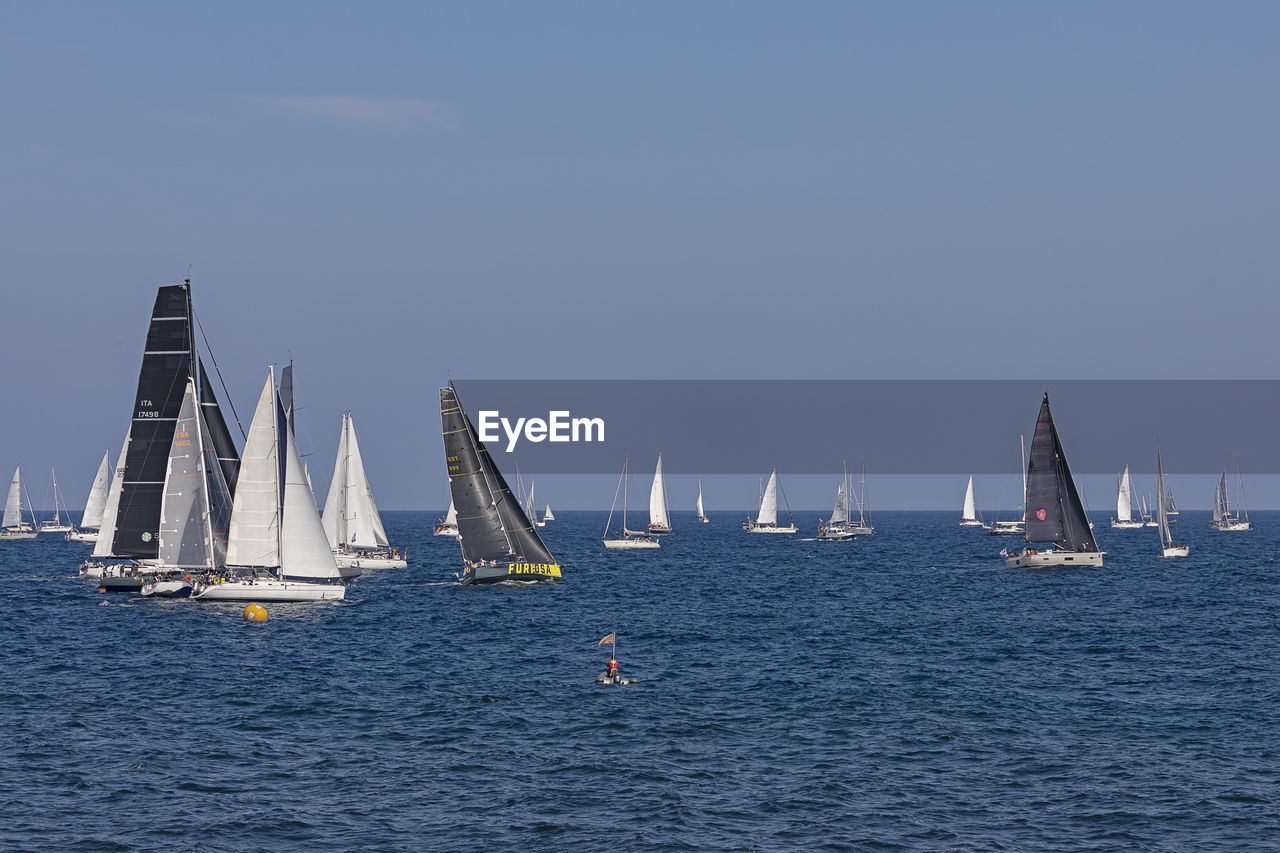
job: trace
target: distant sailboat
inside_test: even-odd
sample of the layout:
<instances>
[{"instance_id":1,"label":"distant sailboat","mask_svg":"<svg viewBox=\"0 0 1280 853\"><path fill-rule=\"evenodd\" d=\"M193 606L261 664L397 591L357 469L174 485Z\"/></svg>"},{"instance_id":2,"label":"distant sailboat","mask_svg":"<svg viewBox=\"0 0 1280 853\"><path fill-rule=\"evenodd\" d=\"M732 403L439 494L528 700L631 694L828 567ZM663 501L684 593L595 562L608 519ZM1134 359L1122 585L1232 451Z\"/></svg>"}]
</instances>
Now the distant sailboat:
<instances>
[{"instance_id":1,"label":"distant sailboat","mask_svg":"<svg viewBox=\"0 0 1280 853\"><path fill-rule=\"evenodd\" d=\"M965 494L962 512L962 517L959 523L962 526L975 526L980 527L984 526L978 510L975 497L973 476L971 475L969 479Z\"/></svg>"},{"instance_id":2,"label":"distant sailboat","mask_svg":"<svg viewBox=\"0 0 1280 853\"><path fill-rule=\"evenodd\" d=\"M547 522L554 521L555 517L548 502L545 507L544 513L542 519L542 526L545 526Z\"/></svg>"},{"instance_id":3,"label":"distant sailboat","mask_svg":"<svg viewBox=\"0 0 1280 853\"><path fill-rule=\"evenodd\" d=\"M464 571L458 579L465 585L489 584L504 581L526 582L539 581L558 582L562 577L561 566L556 562L510 489L485 445L481 441L451 382L440 393L443 441L451 492L457 511Z\"/></svg>"},{"instance_id":4,"label":"distant sailboat","mask_svg":"<svg viewBox=\"0 0 1280 853\"><path fill-rule=\"evenodd\" d=\"M672 532L663 470L661 453L659 453L650 493L649 514L650 520L646 530L651 534L668 534Z\"/></svg>"},{"instance_id":5,"label":"distant sailboat","mask_svg":"<svg viewBox=\"0 0 1280 853\"><path fill-rule=\"evenodd\" d=\"M856 534L852 528L850 510L850 498L851 484L846 464L837 492L835 504L831 516L824 521L820 520L817 539L825 541L845 541L853 539Z\"/></svg>"},{"instance_id":6,"label":"distant sailboat","mask_svg":"<svg viewBox=\"0 0 1280 853\"><path fill-rule=\"evenodd\" d=\"M1102 566L1104 553L1099 551L1068 465L1062 445L1052 417L1046 392L1038 417L1028 462L1026 492L1024 497L1026 512L1026 541L1030 544L1050 541L1054 545L1046 550L1025 548L1022 553L1007 556L1006 565L1011 568L1056 566L1061 565Z\"/></svg>"},{"instance_id":7,"label":"distant sailboat","mask_svg":"<svg viewBox=\"0 0 1280 853\"><path fill-rule=\"evenodd\" d=\"M56 470L51 471L53 498L55 509L54 518L41 522L38 529L40 533L59 533L66 534L72 531L74 527L71 522L71 517L59 490L56 478Z\"/></svg>"},{"instance_id":8,"label":"distant sailboat","mask_svg":"<svg viewBox=\"0 0 1280 853\"><path fill-rule=\"evenodd\" d=\"M0 540L33 539L39 534L35 524L34 512L31 513L31 523L25 521L22 516L22 505L23 491L21 480L21 470L19 466L15 471L6 500L2 523L0 523Z\"/></svg>"},{"instance_id":9,"label":"distant sailboat","mask_svg":"<svg viewBox=\"0 0 1280 853\"><path fill-rule=\"evenodd\" d=\"M799 531L792 517L789 525L785 527L778 525L777 520L778 513L777 500L779 486L776 467L772 472L760 500L759 510L755 519L750 518L743 524L743 528L751 533L793 534Z\"/></svg>"},{"instance_id":10,"label":"distant sailboat","mask_svg":"<svg viewBox=\"0 0 1280 853\"><path fill-rule=\"evenodd\" d=\"M451 536L456 538L458 535L457 512L453 500L451 499L445 516L436 523L433 530L433 535L440 536Z\"/></svg>"},{"instance_id":11,"label":"distant sailboat","mask_svg":"<svg viewBox=\"0 0 1280 853\"><path fill-rule=\"evenodd\" d=\"M1214 496L1213 517L1209 525L1213 529L1226 532L1238 532L1251 530L1245 503L1243 482L1237 453L1235 460L1236 470L1237 494L1242 511L1240 515L1233 514L1229 502L1225 471L1219 482Z\"/></svg>"},{"instance_id":12,"label":"distant sailboat","mask_svg":"<svg viewBox=\"0 0 1280 853\"><path fill-rule=\"evenodd\" d=\"M1026 528L1026 515L1025 498L1027 487L1026 453L1024 436L1019 434L1020 446L1019 466L1022 478L1022 493L1019 503L1020 519L1009 521L1002 521L998 519L988 528L988 535L999 536L1024 536Z\"/></svg>"},{"instance_id":13,"label":"distant sailboat","mask_svg":"<svg viewBox=\"0 0 1280 853\"><path fill-rule=\"evenodd\" d=\"M628 530L627 526L629 475L629 457L624 463L602 540L607 550L632 550L655 549L660 547L660 541L646 532ZM623 499L622 524L621 537L611 538L609 534L612 523L612 518L616 509L620 491Z\"/></svg>"},{"instance_id":14,"label":"distant sailboat","mask_svg":"<svg viewBox=\"0 0 1280 853\"><path fill-rule=\"evenodd\" d=\"M854 534L860 536L874 535L874 530L869 519L869 504L867 496L867 490L865 470L865 460L861 464L860 491L854 496L858 509L859 518L857 524L851 524L851 529Z\"/></svg>"},{"instance_id":15,"label":"distant sailboat","mask_svg":"<svg viewBox=\"0 0 1280 853\"><path fill-rule=\"evenodd\" d=\"M1132 481L1128 464L1118 480L1117 517L1111 520L1111 528L1116 529L1137 529L1145 526L1141 520L1133 520Z\"/></svg>"},{"instance_id":16,"label":"distant sailboat","mask_svg":"<svg viewBox=\"0 0 1280 853\"><path fill-rule=\"evenodd\" d=\"M710 519L706 516L703 501L703 497L701 483L699 479L698 484L699 490L696 504L696 508L698 520L702 523L708 523Z\"/></svg>"},{"instance_id":17,"label":"distant sailboat","mask_svg":"<svg viewBox=\"0 0 1280 853\"><path fill-rule=\"evenodd\" d=\"M1160 447L1157 441L1157 522L1159 530L1163 558L1185 557L1189 556L1189 546L1182 544L1175 544L1172 538L1168 520Z\"/></svg>"},{"instance_id":18,"label":"distant sailboat","mask_svg":"<svg viewBox=\"0 0 1280 853\"><path fill-rule=\"evenodd\" d=\"M197 578L191 597L200 600L301 601L335 600L345 598L345 588L303 469L297 443L288 426L275 384L274 367L270 369L249 430L239 472L239 483L232 502L224 570Z\"/></svg>"},{"instance_id":19,"label":"distant sailboat","mask_svg":"<svg viewBox=\"0 0 1280 853\"><path fill-rule=\"evenodd\" d=\"M74 528L66 534L66 541L76 541L90 543L96 542L103 522L110 482L110 474L109 451L106 450L92 485L79 526Z\"/></svg>"},{"instance_id":20,"label":"distant sailboat","mask_svg":"<svg viewBox=\"0 0 1280 853\"><path fill-rule=\"evenodd\" d=\"M351 413L346 411L343 416L335 467L322 518L324 529L343 578L356 577L361 571L384 568L407 568L407 561L391 547L367 478Z\"/></svg>"},{"instance_id":21,"label":"distant sailboat","mask_svg":"<svg viewBox=\"0 0 1280 853\"><path fill-rule=\"evenodd\" d=\"M535 482L531 479L527 502L525 502L525 508L526 514L533 522L536 527L545 527L546 523L545 520L539 518L536 510L535 493Z\"/></svg>"}]
</instances>

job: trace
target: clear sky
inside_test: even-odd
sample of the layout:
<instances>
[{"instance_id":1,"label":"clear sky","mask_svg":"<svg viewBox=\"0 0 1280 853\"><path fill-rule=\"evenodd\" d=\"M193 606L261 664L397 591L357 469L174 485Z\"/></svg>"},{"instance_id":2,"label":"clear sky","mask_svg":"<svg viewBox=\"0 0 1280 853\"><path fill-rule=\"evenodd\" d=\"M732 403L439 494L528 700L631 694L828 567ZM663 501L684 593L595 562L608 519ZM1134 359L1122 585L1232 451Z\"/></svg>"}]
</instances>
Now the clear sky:
<instances>
[{"instance_id":1,"label":"clear sky","mask_svg":"<svg viewBox=\"0 0 1280 853\"><path fill-rule=\"evenodd\" d=\"M77 505L103 450L120 446L155 286L179 281L191 265L196 306L241 414L248 418L269 361L297 360L302 442L313 444L322 495L343 409L353 409L379 499L385 507L435 507L443 494L438 437L438 386L453 377L1274 378L1280 152L1280 5L1273 3L731 3L0 3L0 221L6 372L0 463L37 472L57 464Z\"/></svg>"}]
</instances>

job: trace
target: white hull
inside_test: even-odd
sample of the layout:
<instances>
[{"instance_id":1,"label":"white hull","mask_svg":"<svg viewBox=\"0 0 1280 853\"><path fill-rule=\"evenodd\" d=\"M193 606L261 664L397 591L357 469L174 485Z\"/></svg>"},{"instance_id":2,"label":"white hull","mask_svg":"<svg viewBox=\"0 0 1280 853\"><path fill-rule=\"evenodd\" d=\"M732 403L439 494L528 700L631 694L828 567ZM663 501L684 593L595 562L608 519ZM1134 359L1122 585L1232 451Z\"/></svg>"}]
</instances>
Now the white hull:
<instances>
[{"instance_id":1,"label":"white hull","mask_svg":"<svg viewBox=\"0 0 1280 853\"><path fill-rule=\"evenodd\" d=\"M988 534L995 536L1018 536L1020 537L1025 535L1025 525L1021 522L997 522L992 527L988 528Z\"/></svg>"},{"instance_id":2,"label":"white hull","mask_svg":"<svg viewBox=\"0 0 1280 853\"><path fill-rule=\"evenodd\" d=\"M192 583L184 580L145 581L141 589L141 596L185 596L190 594L192 590Z\"/></svg>"},{"instance_id":3,"label":"white hull","mask_svg":"<svg viewBox=\"0 0 1280 853\"><path fill-rule=\"evenodd\" d=\"M752 533L775 534L794 534L798 532L798 528L793 524L786 527L782 527L777 525L759 525L754 523L746 527L747 532Z\"/></svg>"},{"instance_id":4,"label":"white hull","mask_svg":"<svg viewBox=\"0 0 1280 853\"><path fill-rule=\"evenodd\" d=\"M34 539L38 535L36 531L0 531L0 540Z\"/></svg>"},{"instance_id":5,"label":"white hull","mask_svg":"<svg viewBox=\"0 0 1280 853\"><path fill-rule=\"evenodd\" d=\"M449 525L439 524L434 528L433 535L438 536L442 536L459 537L458 528L454 525Z\"/></svg>"},{"instance_id":6,"label":"white hull","mask_svg":"<svg viewBox=\"0 0 1280 853\"><path fill-rule=\"evenodd\" d=\"M208 601L257 601L300 602L326 600L337 600L345 598L345 587L337 584L315 583L259 579L251 581L231 581L209 584L199 583L191 594L191 598Z\"/></svg>"},{"instance_id":7,"label":"white hull","mask_svg":"<svg viewBox=\"0 0 1280 853\"><path fill-rule=\"evenodd\" d=\"M1233 522L1229 523L1223 522L1211 522L1209 526L1213 529L1225 532L1236 532L1247 531L1251 529L1250 522Z\"/></svg>"},{"instance_id":8,"label":"white hull","mask_svg":"<svg viewBox=\"0 0 1280 853\"><path fill-rule=\"evenodd\" d=\"M1105 552L1075 552L1053 549L1041 551L1027 551L1021 554L1011 555L1006 559L1006 566L1010 568L1033 568L1057 566L1081 566L1102 567Z\"/></svg>"},{"instance_id":9,"label":"white hull","mask_svg":"<svg viewBox=\"0 0 1280 853\"><path fill-rule=\"evenodd\" d=\"M652 539L604 539L603 543L607 550L629 550L656 549L660 547L660 542Z\"/></svg>"},{"instance_id":10,"label":"white hull","mask_svg":"<svg viewBox=\"0 0 1280 853\"><path fill-rule=\"evenodd\" d=\"M1164 558L1187 557L1189 554L1189 546L1183 545L1174 545L1162 548L1162 555Z\"/></svg>"},{"instance_id":11,"label":"white hull","mask_svg":"<svg viewBox=\"0 0 1280 853\"><path fill-rule=\"evenodd\" d=\"M1141 521L1120 521L1112 518L1111 524L1111 528L1117 530L1140 529L1146 525Z\"/></svg>"},{"instance_id":12,"label":"white hull","mask_svg":"<svg viewBox=\"0 0 1280 853\"><path fill-rule=\"evenodd\" d=\"M65 539L70 542L96 543L99 535L97 531L72 531L67 533Z\"/></svg>"},{"instance_id":13,"label":"white hull","mask_svg":"<svg viewBox=\"0 0 1280 853\"><path fill-rule=\"evenodd\" d=\"M874 535L874 528L870 526L853 526L851 529L854 534L860 536Z\"/></svg>"},{"instance_id":14,"label":"white hull","mask_svg":"<svg viewBox=\"0 0 1280 853\"><path fill-rule=\"evenodd\" d=\"M702 523L709 523L709 518L708 518L704 516L699 516L698 520Z\"/></svg>"},{"instance_id":15,"label":"white hull","mask_svg":"<svg viewBox=\"0 0 1280 853\"><path fill-rule=\"evenodd\" d=\"M80 577L90 579L98 579L102 577L105 567L102 563L90 563L86 561L80 568L79 573Z\"/></svg>"},{"instance_id":16,"label":"white hull","mask_svg":"<svg viewBox=\"0 0 1280 853\"><path fill-rule=\"evenodd\" d=\"M984 527L983 522L976 519L963 519L959 522L959 526L964 527Z\"/></svg>"},{"instance_id":17,"label":"white hull","mask_svg":"<svg viewBox=\"0 0 1280 853\"><path fill-rule=\"evenodd\" d=\"M379 569L407 568L407 560L387 556L335 553L335 560L344 579L349 576L342 569L358 569L362 571L367 571ZM357 576L358 572L350 576Z\"/></svg>"},{"instance_id":18,"label":"white hull","mask_svg":"<svg viewBox=\"0 0 1280 853\"><path fill-rule=\"evenodd\" d=\"M60 533L65 534L69 533L74 529L69 525L58 524L56 525L42 525L39 529L39 533Z\"/></svg>"}]
</instances>

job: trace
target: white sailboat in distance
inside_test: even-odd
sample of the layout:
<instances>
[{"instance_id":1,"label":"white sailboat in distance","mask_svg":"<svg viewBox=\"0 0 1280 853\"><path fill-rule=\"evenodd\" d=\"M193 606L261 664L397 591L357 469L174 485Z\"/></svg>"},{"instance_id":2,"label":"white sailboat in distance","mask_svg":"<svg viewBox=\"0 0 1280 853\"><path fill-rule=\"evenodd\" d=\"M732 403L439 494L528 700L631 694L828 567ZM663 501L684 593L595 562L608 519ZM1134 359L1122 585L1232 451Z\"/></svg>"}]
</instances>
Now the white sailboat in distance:
<instances>
[{"instance_id":1,"label":"white sailboat in distance","mask_svg":"<svg viewBox=\"0 0 1280 853\"><path fill-rule=\"evenodd\" d=\"M438 536L445 536L458 537L458 531L457 512L454 502L451 497L448 508L444 517L437 522L433 529L433 535Z\"/></svg>"},{"instance_id":2,"label":"white sailboat in distance","mask_svg":"<svg viewBox=\"0 0 1280 853\"><path fill-rule=\"evenodd\" d=\"M367 478L351 413L343 413L339 444L334 472L322 517L324 529L344 579L353 577L366 570L389 568L407 568L407 561L390 545Z\"/></svg>"},{"instance_id":3,"label":"white sailboat in distance","mask_svg":"<svg viewBox=\"0 0 1280 853\"><path fill-rule=\"evenodd\" d=\"M627 528L626 523L628 508L629 458L626 458L624 464L606 526L602 539L605 548L609 550L631 550L654 549L661 547L659 540L641 531L632 531ZM622 496L623 503L621 536L612 539L609 534L613 517L620 492Z\"/></svg>"},{"instance_id":4,"label":"white sailboat in distance","mask_svg":"<svg viewBox=\"0 0 1280 853\"><path fill-rule=\"evenodd\" d=\"M1237 495L1242 511L1239 515L1233 514L1228 498L1228 494L1225 471L1222 475L1215 493L1214 500L1213 517L1209 525L1213 529L1226 532L1238 532L1251 530L1245 503L1243 482L1240 469L1238 454L1236 453Z\"/></svg>"},{"instance_id":5,"label":"white sailboat in distance","mask_svg":"<svg viewBox=\"0 0 1280 853\"><path fill-rule=\"evenodd\" d=\"M1168 509L1164 484L1160 446L1157 440L1157 521L1160 537L1163 558L1187 557L1189 553L1189 545L1173 543L1168 518Z\"/></svg>"},{"instance_id":6,"label":"white sailboat in distance","mask_svg":"<svg viewBox=\"0 0 1280 853\"><path fill-rule=\"evenodd\" d=\"M90 490L79 525L66 534L66 541L75 541L89 543L96 542L103 520L110 483L110 472L109 451L104 451L104 455Z\"/></svg>"},{"instance_id":7,"label":"white sailboat in distance","mask_svg":"<svg viewBox=\"0 0 1280 853\"><path fill-rule=\"evenodd\" d=\"M660 452L656 464L655 474L651 488L649 509L650 519L646 529L651 535L668 534L672 532L662 462L662 456Z\"/></svg>"},{"instance_id":8,"label":"white sailboat in distance","mask_svg":"<svg viewBox=\"0 0 1280 853\"><path fill-rule=\"evenodd\" d=\"M777 499L779 486L776 467L771 473L768 483L761 497L758 514L754 520L750 518L743 524L743 528L750 533L794 534L799 531L792 517L788 526L779 526L777 519L778 514Z\"/></svg>"},{"instance_id":9,"label":"white sailboat in distance","mask_svg":"<svg viewBox=\"0 0 1280 853\"><path fill-rule=\"evenodd\" d=\"M701 483L700 478L698 481L698 495L696 504L696 508L698 520L702 523L708 523L709 519L705 513Z\"/></svg>"},{"instance_id":10,"label":"white sailboat in distance","mask_svg":"<svg viewBox=\"0 0 1280 853\"><path fill-rule=\"evenodd\" d=\"M1129 466L1127 464L1118 481L1117 514L1111 521L1111 528L1116 529L1137 529L1144 527L1144 522L1133 518L1132 480L1130 474Z\"/></svg>"},{"instance_id":11,"label":"white sailboat in distance","mask_svg":"<svg viewBox=\"0 0 1280 853\"><path fill-rule=\"evenodd\" d=\"M34 522L34 513L30 514L33 522L29 523L22 518L22 499L23 491L21 479L21 469L19 465L11 482L5 505L2 524L0 524L0 540L29 539L37 538L38 532Z\"/></svg>"}]
</instances>

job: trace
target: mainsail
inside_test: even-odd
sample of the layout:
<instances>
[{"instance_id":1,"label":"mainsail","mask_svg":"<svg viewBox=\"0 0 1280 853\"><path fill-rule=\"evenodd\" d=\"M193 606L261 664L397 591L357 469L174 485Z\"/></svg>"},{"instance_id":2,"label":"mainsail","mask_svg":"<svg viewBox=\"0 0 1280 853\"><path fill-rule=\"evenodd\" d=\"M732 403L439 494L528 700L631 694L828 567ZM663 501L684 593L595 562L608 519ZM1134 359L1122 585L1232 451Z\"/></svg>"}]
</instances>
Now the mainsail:
<instances>
[{"instance_id":1,"label":"mainsail","mask_svg":"<svg viewBox=\"0 0 1280 853\"><path fill-rule=\"evenodd\" d=\"M849 502L849 497L847 483L845 479L838 487L835 505L831 516L828 520L828 524L845 524L850 521Z\"/></svg>"},{"instance_id":2,"label":"mainsail","mask_svg":"<svg viewBox=\"0 0 1280 853\"><path fill-rule=\"evenodd\" d=\"M1157 443L1157 517L1162 549L1173 546L1173 542L1167 516L1167 503L1165 494L1161 454Z\"/></svg>"},{"instance_id":3,"label":"mainsail","mask_svg":"<svg viewBox=\"0 0 1280 853\"><path fill-rule=\"evenodd\" d=\"M706 519L703 501L702 489L700 479L698 483L699 488L696 506L697 515L699 519Z\"/></svg>"},{"instance_id":4,"label":"mainsail","mask_svg":"<svg viewBox=\"0 0 1280 853\"><path fill-rule=\"evenodd\" d=\"M555 563L553 558L508 486L459 401L456 390L451 384L440 391L442 428L451 493L456 510L463 558L473 565L482 561L526 561L532 563Z\"/></svg>"},{"instance_id":5,"label":"mainsail","mask_svg":"<svg viewBox=\"0 0 1280 853\"><path fill-rule=\"evenodd\" d=\"M650 526L662 530L669 530L671 525L669 516L663 471L661 453L659 453L654 478L651 489L649 506Z\"/></svg>"},{"instance_id":6,"label":"mainsail","mask_svg":"<svg viewBox=\"0 0 1280 853\"><path fill-rule=\"evenodd\" d=\"M1222 475L1216 490L1213 511L1213 521L1220 522L1229 515L1229 507L1227 493L1225 471Z\"/></svg>"},{"instance_id":7,"label":"mainsail","mask_svg":"<svg viewBox=\"0 0 1280 853\"><path fill-rule=\"evenodd\" d=\"M977 521L977 512L973 478L971 474L969 479L965 495L962 514L962 521L968 521L972 522Z\"/></svg>"},{"instance_id":8,"label":"mainsail","mask_svg":"<svg viewBox=\"0 0 1280 853\"><path fill-rule=\"evenodd\" d=\"M1132 484L1128 465L1127 464L1119 480L1117 506L1117 521L1128 522L1132 520Z\"/></svg>"},{"instance_id":9,"label":"mainsail","mask_svg":"<svg viewBox=\"0 0 1280 853\"><path fill-rule=\"evenodd\" d=\"M205 419L210 431L210 443L220 459L224 482L230 491L238 480L235 448L207 378L196 357L189 282L158 288L146 341L133 410L114 531L103 555L147 560L158 557L158 535L165 478L171 444L188 381L197 380Z\"/></svg>"},{"instance_id":10,"label":"mainsail","mask_svg":"<svg viewBox=\"0 0 1280 853\"><path fill-rule=\"evenodd\" d=\"M1076 552L1094 552L1098 550L1065 456L1051 413L1046 392L1038 417L1028 462L1026 502L1026 540L1030 542L1053 542L1063 549Z\"/></svg>"},{"instance_id":11,"label":"mainsail","mask_svg":"<svg viewBox=\"0 0 1280 853\"><path fill-rule=\"evenodd\" d=\"M451 497L449 506L444 519L444 524L453 526L457 526L457 512L454 502Z\"/></svg>"},{"instance_id":12,"label":"mainsail","mask_svg":"<svg viewBox=\"0 0 1280 853\"><path fill-rule=\"evenodd\" d=\"M86 502L79 528L83 530L96 530L102 526L110 483L109 450L104 455L96 475Z\"/></svg>"},{"instance_id":13,"label":"mainsail","mask_svg":"<svg viewBox=\"0 0 1280 853\"><path fill-rule=\"evenodd\" d=\"M326 500L323 517L323 527L332 548L352 545L366 548L385 547L389 542L368 482L351 413L343 414L343 421L334 473Z\"/></svg>"},{"instance_id":14,"label":"mainsail","mask_svg":"<svg viewBox=\"0 0 1280 853\"><path fill-rule=\"evenodd\" d=\"M112 557L112 543L114 539L116 522L121 494L122 494L129 439L127 432L115 465L112 472L100 530L93 553L94 558Z\"/></svg>"}]
</instances>

